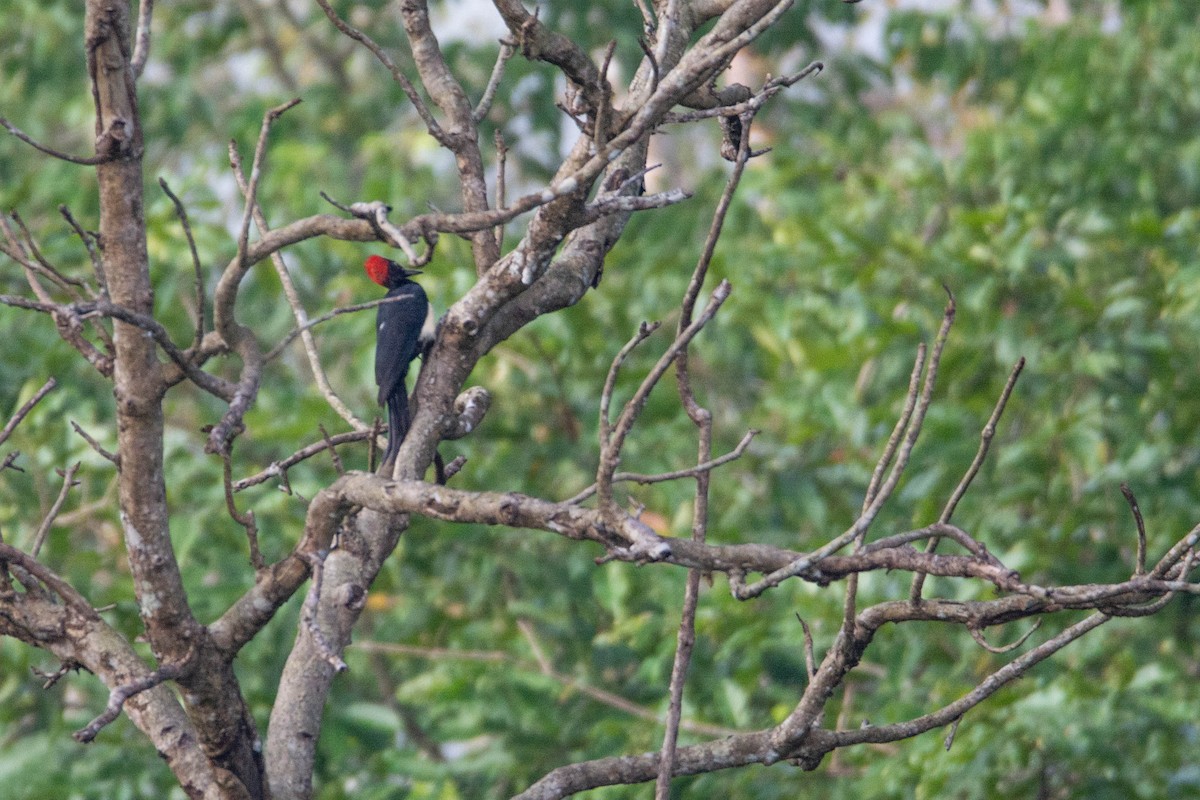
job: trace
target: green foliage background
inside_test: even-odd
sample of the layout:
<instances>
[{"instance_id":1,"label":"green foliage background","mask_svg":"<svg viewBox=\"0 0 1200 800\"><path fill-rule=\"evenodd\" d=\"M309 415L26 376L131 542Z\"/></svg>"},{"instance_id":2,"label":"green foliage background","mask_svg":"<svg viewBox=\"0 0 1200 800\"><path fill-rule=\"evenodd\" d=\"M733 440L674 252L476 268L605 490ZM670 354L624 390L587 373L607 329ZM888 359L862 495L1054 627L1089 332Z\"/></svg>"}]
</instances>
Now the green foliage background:
<instances>
[{"instance_id":1,"label":"green foliage background","mask_svg":"<svg viewBox=\"0 0 1200 800\"><path fill-rule=\"evenodd\" d=\"M1128 481L1147 516L1153 556L1200 520L1200 313L1200 37L1190 0L1073 3L1070 24L992 23L963 6L944 14L894 11L887 16L882 58L825 49L822 38L870 9L809 0L756 49L774 71L821 57L829 68L780 99L757 124L774 149L750 168L714 264L735 294L695 346L695 372L718 423L718 451L729 450L749 427L763 430L748 455L716 478L711 539L808 548L848 526L901 401L916 344L932 337L949 286L960 304L934 407L906 479L876 527L877 534L930 523L976 450L979 430L1017 357L1029 360L987 464L955 518L1030 581L1117 581L1131 570L1134 530L1117 486ZM525 626L558 674L662 713L684 575L678 569L592 563L597 551L543 534L416 522L377 584L357 640L463 651L477 658L422 657L351 648L351 672L336 682L321 740L319 798L466 798L507 796L562 762L656 748L662 731L540 672ZM383 70L337 38L318 12L285 23L263 15L280 57L274 66L251 4L194 2L159 7L153 55L140 92L147 136L147 213L160 316L182 342L191 336L191 266L170 204L153 183L163 175L191 212L209 285L236 249L230 230L240 212L224 149L230 136L248 154L264 109L296 95L305 100L275 127L261 196L272 224L324 210L317 188L343 199L387 198L400 216L457 203L446 165ZM811 774L780 765L675 781L676 796L782 798L1200 797L1194 679L1200 670L1194 599L1182 597L1153 619L1113 621L968 714L949 753L934 733L894 747L843 751ZM606 265L604 283L577 307L538 321L483 361L474 380L493 391L493 410L477 434L442 450L470 458L459 485L566 497L591 482L599 388L611 356L642 319L672 321L722 180L720 169L663 176L697 191L689 203L636 218ZM60 486L52 468L84 460L72 508L54 529L44 557L133 638L139 625L117 527L111 469L69 429L74 419L111 448L111 391L57 339L50 322L9 308L0 315L0 416L6 417L51 374L61 383L7 443L23 455L0 483L0 531L23 547ZM124 719L84 749L68 736L102 708L105 692L87 676L71 676L46 692L29 670L57 667L45 654L0 641L0 784L13 799L181 796L155 754ZM740 605L720 577L703 595L686 716L724 728L759 729L785 716L805 684L799 612L824 650L837 628L840 592L792 584ZM77 3L0 1L0 112L39 139L82 153L91 139ZM219 463L203 455L199 426L216 420L218 407L184 387L171 394L168 464L175 542L198 616L212 619L251 582L241 532L223 511ZM959 630L928 625L882 630L854 677L844 725L903 720L955 699L1002 663ZM87 170L47 159L8 136L0 140L0 205L20 210L48 256L71 274L85 275L86 256L54 210L61 202L95 228L94 179ZM242 475L342 426L317 395L298 349L273 366L235 455ZM518 180L538 181L563 136L550 71L515 58L490 120L510 141ZM369 248L322 241L296 246L287 257L311 313L375 296L357 268ZM644 473L681 467L695 454L689 426L668 385L654 395L622 466ZM354 314L318 330L332 381L361 416L372 413L370 317ZM638 55L632 3L547 4L542 18L598 47L614 36L627 59ZM249 701L264 724L298 613L294 603L243 654L238 666ZM304 501L265 485L238 498L257 513L268 557L287 552L302 526ZM263 265L248 280L238 309L270 343L291 325L275 276ZM445 239L424 282L442 309L471 284L464 245ZM687 485L628 490L680 536L690 525ZM446 42L450 59L479 89L495 53L491 41ZM402 54L392 5L360 3L355 22ZM319 458L291 473L297 494L310 497L335 473ZM617 392L625 397L665 343L661 333L632 358ZM908 587L904 574L864 579L864 599L894 598ZM932 580L933 593L960 598L991 596L985 588ZM412 724L448 749L444 763L421 754ZM0 292L22 292L22 277L12 264L0 271ZM717 129L676 146L716 150ZM596 791L601 798L645 797L645 787ZM1026 648L1075 620L1054 618ZM363 468L365 451L345 449L348 466Z\"/></svg>"}]
</instances>

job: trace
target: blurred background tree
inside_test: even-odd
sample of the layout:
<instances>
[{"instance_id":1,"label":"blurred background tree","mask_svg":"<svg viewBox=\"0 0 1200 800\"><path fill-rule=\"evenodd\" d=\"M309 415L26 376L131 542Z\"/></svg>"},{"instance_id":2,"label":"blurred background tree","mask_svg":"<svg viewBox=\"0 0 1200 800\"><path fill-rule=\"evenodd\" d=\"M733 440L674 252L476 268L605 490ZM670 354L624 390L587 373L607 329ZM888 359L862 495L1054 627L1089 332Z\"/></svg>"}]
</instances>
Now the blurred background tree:
<instances>
[{"instance_id":1,"label":"blurred background tree","mask_svg":"<svg viewBox=\"0 0 1200 800\"><path fill-rule=\"evenodd\" d=\"M754 539L801 550L854 518L875 458L899 410L915 345L939 324L944 282L961 300L935 404L885 530L929 524L975 451L978 433L1014 360L1029 361L988 463L955 518L1028 580L1118 580L1129 572L1135 538L1119 483L1137 491L1154 546L1174 540L1200 516L1200 35L1190 0L998 2L807 1L754 49L779 72L820 57L828 66L758 118L759 144L773 148L748 172L714 265L735 295L694 348L693 370L717 419L717 452L731 449L748 427L763 429L748 454L714 481L713 533L722 543ZM565 760L657 748L662 733L590 690L611 692L655 715L663 714L683 572L595 568L590 551L557 539L415 521L374 590L322 731L320 798L505 797ZM249 149L265 108L297 95L305 101L278 125L260 198L270 221L321 211L318 188L337 198L385 198L404 216L455 201L445 153L433 147L395 86L312 7L268 0L196 1L161 8L142 92L148 182L161 174L186 203L204 252L230 254L241 205L224 150L230 136ZM1106 625L967 715L948 753L940 736L834 754L817 771L743 770L674 781L677 796L781 798L808 791L833 798L1200 797L1194 679L1200 671L1194 598L1184 595L1154 619ZM463 488L576 491L591 482L599 389L619 339L676 307L722 180L719 166L693 154L716 152L717 126L706 143L660 136L661 158L691 165L691 202L635 219L606 267L604 291L535 324L497 349L472 379L493 391L493 410L478 434L443 449L469 457ZM76 536L51 536L44 557L98 605L121 600L113 617L131 637L139 624L128 575L106 555L121 546L109 467L69 427L104 430L110 391L45 325L7 311L0 343L0 408L9 414L52 374L61 384L12 438L27 472L7 471L0 486L0 530L36 525L58 490L42 476L81 459L76 509L58 520ZM42 693L29 669L54 669L47 655L0 640L0 786L14 799L164 797L174 781L124 718L84 751L69 738L107 698L99 684L67 680ZM805 675L797 611L812 622L819 651L837 631L841 595L792 582L738 608L721 579L703 595L684 718L727 729L762 727L786 714ZM91 140L91 105L81 82L80 20L73 3L1 1L0 110L37 139L82 152ZM220 411L191 388L172 396L168 464L176 546L197 615L215 614L246 588L224 564L244 558L242 533L221 509L221 462L202 455L201 426ZM964 693L999 662L968 638L916 625L883 630L840 708L846 725L905 718ZM19 208L52 260L78 261L79 243L53 209L64 202L81 221L96 217L94 177L0 137L0 207ZM235 455L244 475L342 425L319 397L298 349L276 362ZM546 179L544 155L570 145L550 70L515 58L490 124L509 142L512 185ZM310 314L375 296L359 269L364 247L320 240L287 253ZM170 201L151 188L147 214L160 318L187 340L191 265ZM361 415L373 410L371 318L345 315L317 333L334 385ZM633 3L544 4L541 18L597 50L617 38L616 66L640 56ZM643 473L677 468L693 456L688 424L668 391L655 395L623 466ZM452 64L485 81L502 28L487 3L442 3L437 22ZM298 615L298 598L241 655L237 669L249 702L264 718ZM265 484L239 498L256 512L269 558L290 546L277 536L303 520L304 503ZM252 272L240 302L270 339L293 324L272 273ZM423 282L440 310L471 283L464 243L444 241ZM691 515L686 486L632 487L664 532L683 533ZM391 3L355 3L351 19L395 53L405 52ZM308 497L335 473L319 458L292 472L293 489ZM906 575L864 578L864 600L896 594ZM644 797L645 787L596 790L596 798ZM0 271L0 292L20 291L20 273ZM365 449L343 453L352 468L365 467ZM627 376L655 356L642 351ZM934 594L960 586L931 580Z\"/></svg>"}]
</instances>

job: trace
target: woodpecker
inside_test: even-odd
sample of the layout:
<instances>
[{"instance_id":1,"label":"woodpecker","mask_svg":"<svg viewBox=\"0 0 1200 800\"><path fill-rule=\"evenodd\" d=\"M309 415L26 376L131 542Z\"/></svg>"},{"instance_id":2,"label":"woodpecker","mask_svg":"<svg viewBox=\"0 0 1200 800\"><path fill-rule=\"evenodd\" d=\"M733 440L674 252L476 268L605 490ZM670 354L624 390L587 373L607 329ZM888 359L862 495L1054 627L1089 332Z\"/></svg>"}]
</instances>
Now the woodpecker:
<instances>
[{"instance_id":1,"label":"woodpecker","mask_svg":"<svg viewBox=\"0 0 1200 800\"><path fill-rule=\"evenodd\" d=\"M377 403L387 406L389 430L387 449L381 463L385 468L392 463L411 422L405 381L410 363L432 344L436 327L433 313L424 289L410 278L421 271L406 269L394 261L372 254L365 261L365 270L372 281L388 289L386 297L393 300L379 306L377 313L377 338L375 360L375 379L379 388Z\"/></svg>"}]
</instances>

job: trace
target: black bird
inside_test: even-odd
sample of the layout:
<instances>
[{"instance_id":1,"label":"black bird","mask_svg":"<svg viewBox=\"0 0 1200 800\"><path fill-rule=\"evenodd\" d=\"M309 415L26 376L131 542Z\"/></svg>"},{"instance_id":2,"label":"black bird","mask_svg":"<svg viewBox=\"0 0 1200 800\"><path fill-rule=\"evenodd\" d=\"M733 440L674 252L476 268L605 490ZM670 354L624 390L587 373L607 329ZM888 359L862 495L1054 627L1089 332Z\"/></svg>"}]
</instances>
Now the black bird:
<instances>
[{"instance_id":1,"label":"black bird","mask_svg":"<svg viewBox=\"0 0 1200 800\"><path fill-rule=\"evenodd\" d=\"M432 343L436 327L433 313L424 289L410 278L421 271L406 269L394 261L372 254L364 263L368 276L376 283L388 289L386 297L393 300L378 306L376 336L375 379L379 388L377 403L387 406L389 430L388 444L381 465L387 472L411 424L406 385L406 378L410 363Z\"/></svg>"}]
</instances>

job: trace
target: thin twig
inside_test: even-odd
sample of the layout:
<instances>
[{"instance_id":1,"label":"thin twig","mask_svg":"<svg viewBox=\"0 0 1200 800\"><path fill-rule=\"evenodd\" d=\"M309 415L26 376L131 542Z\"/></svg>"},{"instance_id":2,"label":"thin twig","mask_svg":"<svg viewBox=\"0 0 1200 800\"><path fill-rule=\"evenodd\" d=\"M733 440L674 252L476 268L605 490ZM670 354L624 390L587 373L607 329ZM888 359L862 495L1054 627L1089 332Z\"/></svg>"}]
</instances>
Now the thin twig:
<instances>
[{"instance_id":1,"label":"thin twig","mask_svg":"<svg viewBox=\"0 0 1200 800\"><path fill-rule=\"evenodd\" d=\"M182 674L182 665L164 664L153 672L129 683L116 687L111 690L105 711L84 728L74 733L72 738L81 743L88 743L94 740L101 730L116 719L119 715L122 707L127 700L140 693L151 689Z\"/></svg>"},{"instance_id":2,"label":"thin twig","mask_svg":"<svg viewBox=\"0 0 1200 800\"><path fill-rule=\"evenodd\" d=\"M420 269L429 263L432 259L436 236L429 231L430 226L419 227L413 232L414 223L423 219L452 219L457 215L448 215L436 210L432 215L419 216L405 225L403 229L398 227L388 219L388 214L392 211L392 207L382 201L361 201L346 205L335 200L322 190L320 196L335 207L369 223L379 240L401 250L409 260L409 268ZM419 256L411 244L420 238L424 238L427 244L426 252ZM491 226L480 226L477 230Z\"/></svg>"},{"instance_id":3,"label":"thin twig","mask_svg":"<svg viewBox=\"0 0 1200 800\"><path fill-rule=\"evenodd\" d=\"M374 473L377 465L376 463L378 444L378 440L381 430L381 419L377 414L373 421L368 440L368 472Z\"/></svg>"},{"instance_id":4,"label":"thin twig","mask_svg":"<svg viewBox=\"0 0 1200 800\"><path fill-rule=\"evenodd\" d=\"M742 456L752 440L760 431L753 429L746 433L735 448L724 455L692 467L664 473L648 474L625 472L616 472L611 479L613 483L629 482L646 485L677 480L684 478L694 478L703 472L709 472ZM596 484L594 483L570 498L563 501L564 505L576 505L590 498L596 491Z\"/></svg>"},{"instance_id":5,"label":"thin twig","mask_svg":"<svg viewBox=\"0 0 1200 800\"><path fill-rule=\"evenodd\" d=\"M994 646L987 642L981 630L977 626L968 625L967 630L975 641L982 647L988 651L995 654L1001 654L1009 652L1018 648L1041 626L1042 620L1038 618L1033 626L1015 641L1007 645L999 646Z\"/></svg>"},{"instance_id":6,"label":"thin twig","mask_svg":"<svg viewBox=\"0 0 1200 800\"><path fill-rule=\"evenodd\" d=\"M55 519L59 513L71 488L75 485L74 477L81 465L81 462L76 462L66 470L63 476L63 485L53 504L41 523L35 535L33 543L30 549L30 553L33 558L37 558L44 542Z\"/></svg>"},{"instance_id":7,"label":"thin twig","mask_svg":"<svg viewBox=\"0 0 1200 800\"><path fill-rule=\"evenodd\" d=\"M488 114L493 102L507 62L516 52L515 46L507 41L501 40L501 46L489 80L481 97L472 115L475 122L482 121Z\"/></svg>"},{"instance_id":8,"label":"thin twig","mask_svg":"<svg viewBox=\"0 0 1200 800\"><path fill-rule=\"evenodd\" d=\"M19 216L13 211L12 218L20 227L28 243L24 243L17 239L5 216L0 216L0 228L8 242L8 246L0 245L0 249L22 266L28 283L38 301L46 306L43 310L58 306L56 302L39 280L39 276L50 280L63 289L74 299L82 299L72 286L73 281L60 273L42 257L31 235ZM72 318L65 319L54 313L55 324L61 337L70 344L105 376L112 376L114 346L112 336L104 326L94 321L92 325L106 352L102 353L97 346L83 336L82 331Z\"/></svg>"},{"instance_id":9,"label":"thin twig","mask_svg":"<svg viewBox=\"0 0 1200 800\"><path fill-rule=\"evenodd\" d=\"M459 455L446 464L443 471L443 477L446 482L459 472L460 472L467 462L467 456Z\"/></svg>"},{"instance_id":10,"label":"thin twig","mask_svg":"<svg viewBox=\"0 0 1200 800\"><path fill-rule=\"evenodd\" d=\"M443 146L447 146L448 138L414 86L385 51L367 35L347 23L336 13L327 0L317 0L318 4L330 20L341 33L366 46L389 71L425 124L430 135Z\"/></svg>"},{"instance_id":11,"label":"thin twig","mask_svg":"<svg viewBox=\"0 0 1200 800\"><path fill-rule=\"evenodd\" d=\"M701 569L689 568L669 689L669 709L655 790L655 800L669 800L670 780L674 770L684 686L695 641L695 620L700 587ZM728 211L749 157L749 118L746 118L734 167L714 212L709 231L689 284L681 301L681 312L675 338L682 338L692 323L695 305L703 286ZM676 352L675 365L677 389L686 413L698 430L697 465L704 465L712 461L712 414L698 403L691 382L687 342ZM710 470L701 469L695 473L696 489L693 505L692 541L702 544L706 541L709 505ZM606 56L611 57L611 44ZM749 444L749 435L742 442Z\"/></svg>"},{"instance_id":12,"label":"thin twig","mask_svg":"<svg viewBox=\"0 0 1200 800\"><path fill-rule=\"evenodd\" d=\"M999 421L1005 409L1026 362L1025 358L1021 356L1015 364L991 414L980 435L980 444L972 463L949 499L938 521L944 524L949 523L957 506L985 461Z\"/></svg>"},{"instance_id":13,"label":"thin twig","mask_svg":"<svg viewBox=\"0 0 1200 800\"><path fill-rule=\"evenodd\" d=\"M646 32L651 32L655 29L656 25L654 17L646 3L645 0L634 0L643 18L643 27ZM644 42L644 39L638 40ZM644 48L647 46L643 44Z\"/></svg>"},{"instance_id":14,"label":"thin twig","mask_svg":"<svg viewBox=\"0 0 1200 800\"><path fill-rule=\"evenodd\" d=\"M954 319L956 308L953 296L947 289L949 300L926 369L925 381L906 434L898 450L895 461L887 478L879 487L876 497L850 528L818 549L765 576L753 584L730 584L736 597L743 600L756 597L764 591L804 572L823 559L863 536L895 489L921 429L924 417L932 400L932 392L945 343Z\"/></svg>"},{"instance_id":15,"label":"thin twig","mask_svg":"<svg viewBox=\"0 0 1200 800\"><path fill-rule=\"evenodd\" d=\"M0 444L7 440L14 430L44 397L58 385L55 378L51 377L39 388L37 392L16 411L0 433Z\"/></svg>"},{"instance_id":16,"label":"thin twig","mask_svg":"<svg viewBox=\"0 0 1200 800\"><path fill-rule=\"evenodd\" d=\"M743 128L743 137L739 144L738 155L715 210L700 256L681 305L680 333L691 320L695 305L706 278L707 272L723 229L723 224L749 158L749 137L750 119L746 118Z\"/></svg>"},{"instance_id":17,"label":"thin twig","mask_svg":"<svg viewBox=\"0 0 1200 800\"><path fill-rule=\"evenodd\" d=\"M109 296L107 282L103 260L97 246L98 234L85 230L74 217L69 209L64 203L58 206L59 213L72 228L79 237L87 250L99 288L100 296L107 300Z\"/></svg>"},{"instance_id":18,"label":"thin twig","mask_svg":"<svg viewBox=\"0 0 1200 800\"><path fill-rule=\"evenodd\" d=\"M623 195L609 194L586 205L582 212L581 219L585 222L592 222L613 214L665 208L686 201L692 197L692 193L679 189L672 189L667 191L648 195Z\"/></svg>"},{"instance_id":19,"label":"thin twig","mask_svg":"<svg viewBox=\"0 0 1200 800\"><path fill-rule=\"evenodd\" d=\"M498 127L494 134L494 142L496 151L497 163L496 190L496 208L503 208L506 202L506 158L508 150L501 131ZM498 248L503 248L504 230L504 224L500 223L496 225L495 233Z\"/></svg>"},{"instance_id":20,"label":"thin twig","mask_svg":"<svg viewBox=\"0 0 1200 800\"><path fill-rule=\"evenodd\" d=\"M652 95L658 86L660 77L659 65L656 57L645 37L639 37L638 43L643 52L646 57L651 69L651 76L649 89ZM640 4L642 0L637 0Z\"/></svg>"},{"instance_id":21,"label":"thin twig","mask_svg":"<svg viewBox=\"0 0 1200 800\"><path fill-rule=\"evenodd\" d=\"M96 612L86 598L70 584L32 556L0 541L0 564L4 564L22 569L73 608L87 619L97 619Z\"/></svg>"},{"instance_id":22,"label":"thin twig","mask_svg":"<svg viewBox=\"0 0 1200 800\"><path fill-rule=\"evenodd\" d=\"M893 492L905 467L923 425L923 421L930 405L943 350L955 317L956 305L953 295L947 288L948 302L943 315L943 319L926 364L925 376L921 391L909 421L905 435L902 439L887 479L880 485L872 502L863 513L863 519L872 520ZM861 529L865 533L866 525Z\"/></svg>"},{"instance_id":23,"label":"thin twig","mask_svg":"<svg viewBox=\"0 0 1200 800\"><path fill-rule=\"evenodd\" d=\"M244 196L244 206L239 229L237 256L243 272L247 267L248 240L252 216L255 209L258 185L261 178L261 168L265 154L267 137L272 123L285 112L301 102L300 97L268 110L264 116L254 154L250 174L246 184L242 189Z\"/></svg>"},{"instance_id":24,"label":"thin twig","mask_svg":"<svg viewBox=\"0 0 1200 800\"><path fill-rule=\"evenodd\" d=\"M1026 362L1024 357L1020 357L1014 366L999 397L991 415L980 433L980 443L972 462L947 502L938 520L939 524L948 524L957 506L981 468L987 456L999 422ZM910 592L910 600L916 602L921 596L925 577L922 573L914 576ZM927 541L926 552L935 552L940 538L935 537Z\"/></svg>"},{"instance_id":25,"label":"thin twig","mask_svg":"<svg viewBox=\"0 0 1200 800\"><path fill-rule=\"evenodd\" d=\"M730 295L732 288L728 280L723 280L712 292L709 302L701 314L679 334L646 376L637 390L624 407L620 416L609 432L608 440L602 444L600 462L597 473L597 494L602 505L610 505L612 501L612 479L625 440L645 406L650 393L665 373L675 361L677 355L711 320Z\"/></svg>"},{"instance_id":26,"label":"thin twig","mask_svg":"<svg viewBox=\"0 0 1200 800\"><path fill-rule=\"evenodd\" d=\"M401 297L383 297L374 300L362 303L336 308L316 318L307 319L303 325L293 328L274 346L263 356L264 363L268 363L281 355L284 350L298 337L304 332L344 314L357 312L370 309L385 304L405 300Z\"/></svg>"},{"instance_id":27,"label":"thin twig","mask_svg":"<svg viewBox=\"0 0 1200 800\"><path fill-rule=\"evenodd\" d=\"M130 65L136 78L140 78L143 72L149 55L151 42L151 24L154 4L153 0L141 0L135 38L135 46Z\"/></svg>"},{"instance_id":28,"label":"thin twig","mask_svg":"<svg viewBox=\"0 0 1200 800\"><path fill-rule=\"evenodd\" d=\"M1114 616L1131 617L1147 616L1156 613L1167 605L1174 597L1175 593L1181 591L1192 594L1200 595L1200 586L1187 582L1187 577L1191 570L1196 556L1196 551L1190 547L1186 552L1179 573L1180 581L1163 581L1168 591L1165 595L1154 602L1141 606L1117 606L1104 607L1104 611Z\"/></svg>"},{"instance_id":29,"label":"thin twig","mask_svg":"<svg viewBox=\"0 0 1200 800\"><path fill-rule=\"evenodd\" d=\"M655 800L668 800L670 792L670 780L673 773L683 706L683 693L695 641L695 621L700 589L701 570L691 567L687 574L680 620L677 631L677 641L668 691L668 714L655 791ZM708 497L709 473L702 472L696 476L697 488L694 499L692 540L701 543L705 540L708 520ZM702 462L710 458L711 444L711 416L705 411L699 425L698 459ZM690 394L690 385L686 391Z\"/></svg>"},{"instance_id":30,"label":"thin twig","mask_svg":"<svg viewBox=\"0 0 1200 800\"><path fill-rule=\"evenodd\" d=\"M204 333L205 301L204 284L202 267L186 210L179 198L173 193L164 178L160 177L158 183L164 192L172 202L183 229L190 252L193 266L196 312L195 333L193 349L200 349ZM143 0L143 9L152 4L152 0Z\"/></svg>"},{"instance_id":31,"label":"thin twig","mask_svg":"<svg viewBox=\"0 0 1200 800\"><path fill-rule=\"evenodd\" d=\"M800 614L796 612L796 617L802 628L804 643L804 651L806 671L807 678L811 681L816 674L816 665L813 636L810 627Z\"/></svg>"},{"instance_id":32,"label":"thin twig","mask_svg":"<svg viewBox=\"0 0 1200 800\"><path fill-rule=\"evenodd\" d=\"M985 546L971 537L967 533L952 525L943 523L935 523L924 528L913 530L879 539L856 550L856 553L865 554L884 549L900 547L915 541L937 537L949 539L958 543L972 555L988 563L1001 566L1000 562L989 552Z\"/></svg>"},{"instance_id":33,"label":"thin twig","mask_svg":"<svg viewBox=\"0 0 1200 800\"><path fill-rule=\"evenodd\" d=\"M944 748L947 752L951 749L963 716L960 716L951 723L949 731L943 741Z\"/></svg>"},{"instance_id":34,"label":"thin twig","mask_svg":"<svg viewBox=\"0 0 1200 800\"><path fill-rule=\"evenodd\" d=\"M231 476L232 470L231 463L232 457L230 451L226 449L220 453L223 463L223 487L228 512L233 520L244 528L247 536L250 562L255 571L259 572L264 569L265 563L260 550L257 535L257 526L254 511L250 510L243 514L238 511L234 500Z\"/></svg>"},{"instance_id":35,"label":"thin twig","mask_svg":"<svg viewBox=\"0 0 1200 800\"><path fill-rule=\"evenodd\" d=\"M1150 573L1151 577L1162 578L1183 558L1200 545L1200 523L1198 523L1161 558Z\"/></svg>"},{"instance_id":36,"label":"thin twig","mask_svg":"<svg viewBox=\"0 0 1200 800\"><path fill-rule=\"evenodd\" d=\"M701 574L699 570L689 569L686 580L683 604L677 635L677 642L668 692L669 698L666 728L655 792L655 800L668 800L670 779L674 769L676 749L683 707L683 690L695 641L695 618L698 602ZM693 537L703 541L704 527L707 523L706 515L704 519L697 519L693 526ZM698 489L695 503L697 510L707 511L707 492ZM705 485L707 476L703 475L697 478L698 485ZM701 436L701 452L708 443L706 438Z\"/></svg>"},{"instance_id":37,"label":"thin twig","mask_svg":"<svg viewBox=\"0 0 1200 800\"><path fill-rule=\"evenodd\" d=\"M920 388L920 380L927 352L925 343L921 342L918 346L904 406L880 457L877 462L865 493L861 513L865 513L873 502L878 493L878 489L889 467L915 408Z\"/></svg>"},{"instance_id":38,"label":"thin twig","mask_svg":"<svg viewBox=\"0 0 1200 800\"><path fill-rule=\"evenodd\" d=\"M609 114L611 110L612 88L607 76L616 46L616 40L610 40L606 48L599 73L600 93L599 103L594 110L592 137L595 153L606 153L607 149Z\"/></svg>"},{"instance_id":39,"label":"thin twig","mask_svg":"<svg viewBox=\"0 0 1200 800\"><path fill-rule=\"evenodd\" d=\"M376 680L377 691L379 698L401 718L407 740L413 743L425 757L436 763L446 762L446 757L439 742L422 725L414 708L398 699L399 690L390 673L390 664L382 652L368 650L368 660Z\"/></svg>"},{"instance_id":40,"label":"thin twig","mask_svg":"<svg viewBox=\"0 0 1200 800\"><path fill-rule=\"evenodd\" d=\"M532 624L527 618L517 618L515 622L518 629L527 643L542 674L549 674L553 672L553 666L538 638Z\"/></svg>"},{"instance_id":41,"label":"thin twig","mask_svg":"<svg viewBox=\"0 0 1200 800\"><path fill-rule=\"evenodd\" d=\"M52 673L47 673L35 667L31 667L31 671L40 679L44 681L42 688L49 689L55 685L71 671L77 671L82 668L82 664L68 660L60 662L60 666Z\"/></svg>"},{"instance_id":42,"label":"thin twig","mask_svg":"<svg viewBox=\"0 0 1200 800\"><path fill-rule=\"evenodd\" d=\"M849 726L855 697L855 687L853 683L846 682L842 686L843 690L841 704L834 725L834 730L844 730ZM842 750L836 750L831 754L828 769L830 775L838 775L842 768L840 761Z\"/></svg>"},{"instance_id":43,"label":"thin twig","mask_svg":"<svg viewBox=\"0 0 1200 800\"><path fill-rule=\"evenodd\" d=\"M52 280L71 295L73 299L82 300L83 298L76 289L85 288L85 284L81 280L67 276L56 269L40 251L32 234L19 214L14 210L9 215L21 231L31 254L41 273Z\"/></svg>"},{"instance_id":44,"label":"thin twig","mask_svg":"<svg viewBox=\"0 0 1200 800\"><path fill-rule=\"evenodd\" d=\"M784 88L789 87L800 80L820 72L824 69L824 64L818 61L810 64L799 72L786 76L781 76L769 80L759 92L748 99L734 104L700 109L681 113L669 112L663 116L663 124L685 124L718 117L730 118L740 116L748 112L756 113L776 94Z\"/></svg>"},{"instance_id":45,"label":"thin twig","mask_svg":"<svg viewBox=\"0 0 1200 800\"><path fill-rule=\"evenodd\" d=\"M1011 681L1025 674L1035 665L1060 650L1068 644L1111 619L1108 614L1098 612L1073 625L1054 637L1005 665L986 677L970 692L935 712L905 722L837 732L835 748L869 742L882 743L915 736L925 731L951 723L971 708L975 707Z\"/></svg>"},{"instance_id":46,"label":"thin twig","mask_svg":"<svg viewBox=\"0 0 1200 800\"><path fill-rule=\"evenodd\" d=\"M648 322L643 321L635 334L621 349L614 358L607 374L600 401L599 420L600 441L602 446L607 443L611 435L611 422L609 410L611 403L611 399L619 369L632 351L662 326L660 321Z\"/></svg>"},{"instance_id":47,"label":"thin twig","mask_svg":"<svg viewBox=\"0 0 1200 800\"><path fill-rule=\"evenodd\" d=\"M305 349L309 365L319 390L330 406L346 423L356 430L365 430L368 426L355 415L336 393L331 385L320 361L320 356L308 325L308 318L281 252L271 252L271 259L296 322L300 337ZM249 181L247 181L239 163L234 163L234 173L247 204L243 224L248 226L251 216L262 237L270 231L265 216L255 198L256 186L269 125L282 114L299 102L297 99L269 111L264 118ZM247 229L243 228L243 236Z\"/></svg>"},{"instance_id":48,"label":"thin twig","mask_svg":"<svg viewBox=\"0 0 1200 800\"><path fill-rule=\"evenodd\" d=\"M93 450L120 469L120 456L109 451L102 447L96 439L90 435L75 421L71 419L70 423L77 434L83 438Z\"/></svg>"},{"instance_id":49,"label":"thin twig","mask_svg":"<svg viewBox=\"0 0 1200 800\"><path fill-rule=\"evenodd\" d=\"M31 289L40 302L47 303L54 303L53 299L42 284L37 280L37 276L42 275L41 265L36 262L28 252L26 245L18 239L8 222L8 217L0 214L0 228L9 244L3 251L22 266Z\"/></svg>"},{"instance_id":50,"label":"thin twig","mask_svg":"<svg viewBox=\"0 0 1200 800\"><path fill-rule=\"evenodd\" d=\"M154 318L105 301L68 305L38 302L21 296L0 295L0 304L51 314L60 326L69 328L91 315L112 317L144 330L161 347L164 352L196 385L215 396L228 400L233 394L233 389L229 382L219 377L203 371L172 341L166 329Z\"/></svg>"},{"instance_id":51,"label":"thin twig","mask_svg":"<svg viewBox=\"0 0 1200 800\"><path fill-rule=\"evenodd\" d=\"M386 430L386 425L361 431L353 431L333 435L305 447L285 458L271 463L268 467L253 475L233 482L233 491L237 492L264 483L272 478L278 477L283 478L291 467L326 450L332 445L339 445L362 441L372 441L373 437Z\"/></svg>"},{"instance_id":52,"label":"thin twig","mask_svg":"<svg viewBox=\"0 0 1200 800\"><path fill-rule=\"evenodd\" d=\"M106 163L118 157L114 155L98 155L87 157L72 155L44 145L38 142L26 134L3 117L0 117L0 127L4 127L14 136L27 144L48 155L75 164L87 166L93 166Z\"/></svg>"},{"instance_id":53,"label":"thin twig","mask_svg":"<svg viewBox=\"0 0 1200 800\"><path fill-rule=\"evenodd\" d=\"M1119 487L1129 505L1135 521L1137 532L1137 549L1134 576L1139 576L1145 574L1146 549L1147 545L1146 532L1143 516L1135 496L1127 484L1123 482Z\"/></svg>"},{"instance_id":54,"label":"thin twig","mask_svg":"<svg viewBox=\"0 0 1200 800\"><path fill-rule=\"evenodd\" d=\"M332 441L324 425L319 423L318 427L325 443L336 471L339 476L345 474L345 469L341 459L336 450L336 446Z\"/></svg>"}]
</instances>

